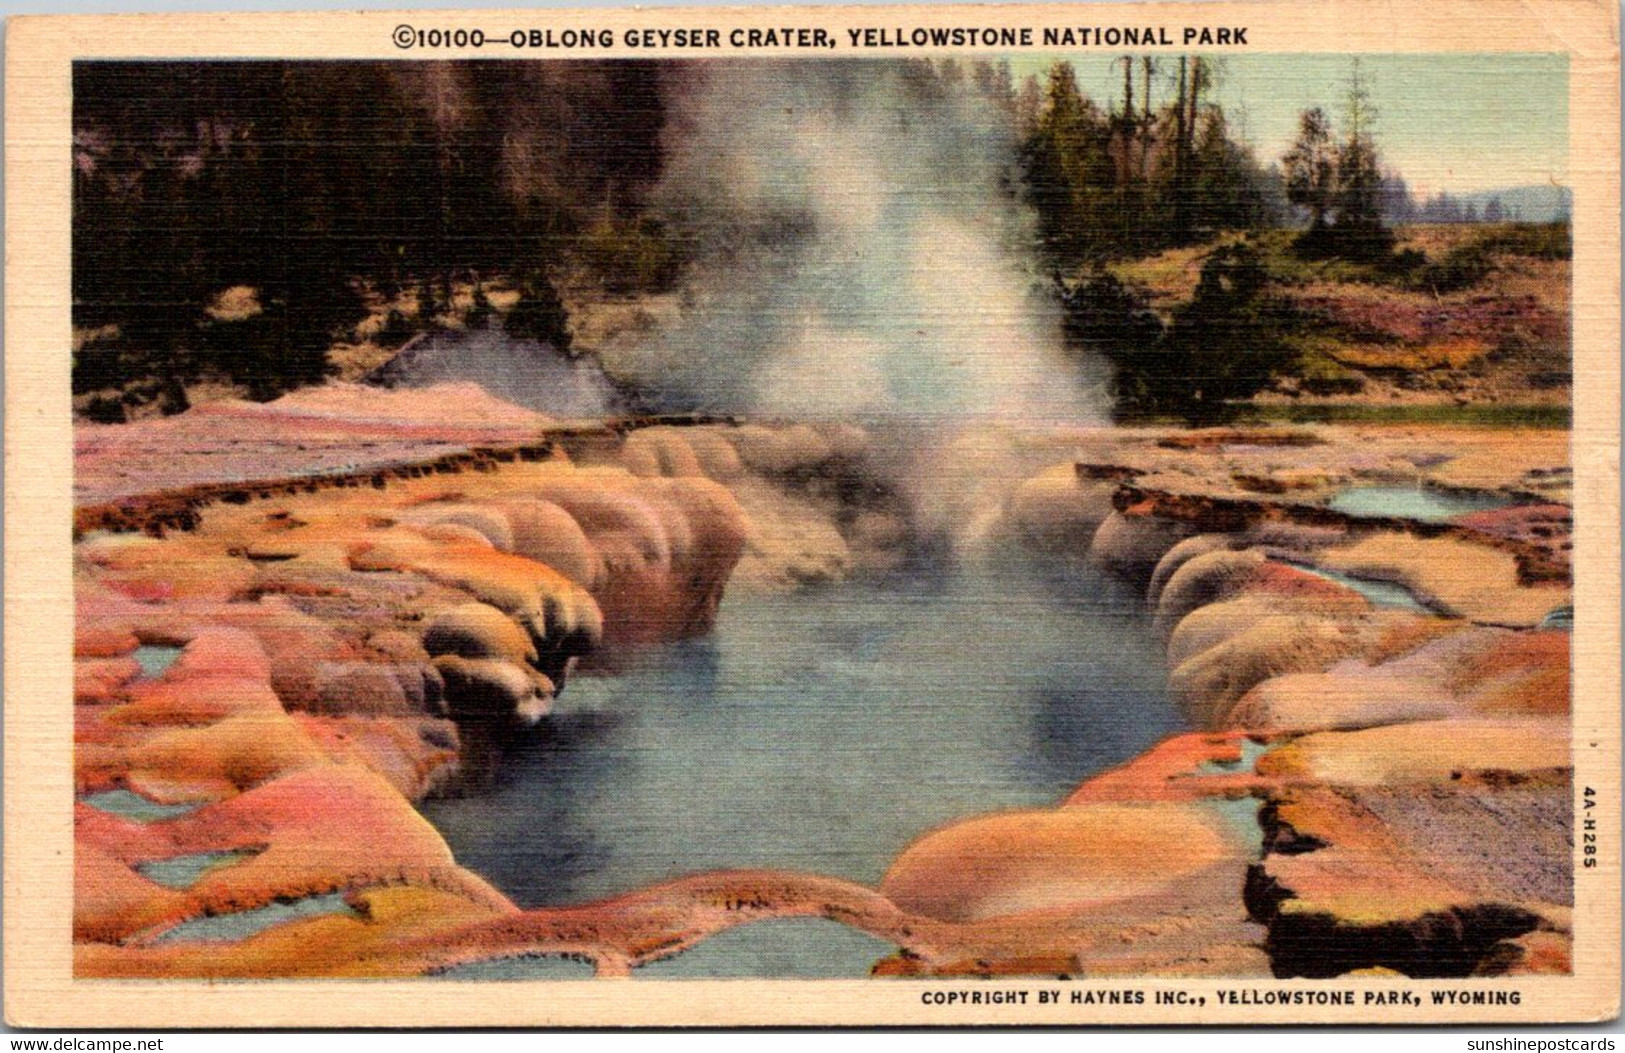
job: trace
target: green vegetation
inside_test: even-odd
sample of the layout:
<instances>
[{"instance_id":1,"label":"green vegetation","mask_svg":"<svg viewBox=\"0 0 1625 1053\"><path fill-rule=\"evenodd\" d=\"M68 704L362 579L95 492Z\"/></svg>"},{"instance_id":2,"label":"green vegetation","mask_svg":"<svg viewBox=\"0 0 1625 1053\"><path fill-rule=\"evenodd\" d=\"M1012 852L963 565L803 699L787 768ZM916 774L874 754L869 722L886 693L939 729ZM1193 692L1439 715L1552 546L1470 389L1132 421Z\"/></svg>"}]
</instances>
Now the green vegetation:
<instances>
[{"instance_id":1,"label":"green vegetation","mask_svg":"<svg viewBox=\"0 0 1625 1053\"><path fill-rule=\"evenodd\" d=\"M1339 122L1317 107L1302 112L1297 137L1276 169L1265 170L1226 137L1224 112L1204 98L1214 70L1201 59L1180 60L1172 99L1153 113L1149 66L1136 111L1132 62L1125 59L1122 101L1102 110L1080 94L1070 65L1055 64L1027 145L1027 175L1043 248L1062 275L1068 333L1084 352L1100 353L1114 365L1115 412L1120 419L1177 418L1200 424L1232 417L1268 388L1290 397L1470 400L1465 390L1548 387L1561 320L1526 299L1488 307L1434 307L1443 295L1484 288L1507 256L1561 260L1567 253L1567 228L1504 223L1404 245L1385 220L1404 184L1383 170L1367 83L1354 61ZM1296 208L1302 226L1284 223Z\"/></svg>"},{"instance_id":2,"label":"green vegetation","mask_svg":"<svg viewBox=\"0 0 1625 1053\"><path fill-rule=\"evenodd\" d=\"M1476 236L1475 242L1487 252L1550 260L1570 260L1572 256L1572 233L1570 224L1566 222L1548 223L1513 223L1488 227Z\"/></svg>"},{"instance_id":3,"label":"green vegetation","mask_svg":"<svg viewBox=\"0 0 1625 1053\"><path fill-rule=\"evenodd\" d=\"M1383 178L1377 149L1371 130L1374 115L1359 63L1355 58L1347 95L1346 133L1340 142L1335 139L1330 121L1319 107L1301 114L1298 138L1282 159L1289 201L1309 212L1310 226L1293 241L1296 254L1309 259L1340 258L1381 267L1389 265L1395 238L1384 225L1382 204Z\"/></svg>"},{"instance_id":4,"label":"green vegetation","mask_svg":"<svg viewBox=\"0 0 1625 1053\"><path fill-rule=\"evenodd\" d=\"M1409 250L1371 254L1356 253L1345 255L1302 251L1303 232L1288 230L1261 231L1254 238L1264 256L1266 268L1272 281L1287 285L1299 285L1317 282L1393 285L1402 278L1407 269L1425 261L1426 256Z\"/></svg>"},{"instance_id":5,"label":"green vegetation","mask_svg":"<svg viewBox=\"0 0 1625 1053\"><path fill-rule=\"evenodd\" d=\"M1494 263L1491 253L1481 243L1474 241L1453 247L1437 260L1428 260L1405 270L1403 278L1408 287L1440 293L1453 292L1474 287L1482 282L1493 269Z\"/></svg>"},{"instance_id":6,"label":"green vegetation","mask_svg":"<svg viewBox=\"0 0 1625 1053\"><path fill-rule=\"evenodd\" d=\"M1436 293L1453 292L1477 286L1494 270L1497 256L1523 256L1536 259L1565 260L1571 258L1571 232L1567 223L1546 224L1510 224L1491 227L1450 248L1439 259L1420 262L1400 271L1400 280L1408 287Z\"/></svg>"},{"instance_id":7,"label":"green vegetation","mask_svg":"<svg viewBox=\"0 0 1625 1053\"><path fill-rule=\"evenodd\" d=\"M1321 338L1295 334L1287 339L1287 343L1298 351L1290 370L1298 379L1302 390L1312 395L1323 396L1359 394L1366 385L1360 374L1336 361L1329 352L1328 346L1331 342Z\"/></svg>"},{"instance_id":8,"label":"green vegetation","mask_svg":"<svg viewBox=\"0 0 1625 1053\"><path fill-rule=\"evenodd\" d=\"M549 343L559 350L569 352L571 345L571 338L567 327L568 319L565 307L551 283L544 280L522 285L518 302L508 314L505 320L506 332L516 337Z\"/></svg>"},{"instance_id":9,"label":"green vegetation","mask_svg":"<svg viewBox=\"0 0 1625 1053\"><path fill-rule=\"evenodd\" d=\"M1273 403L1266 405L1252 405L1237 410L1236 419L1242 421L1305 423L1392 424L1444 424L1494 428L1522 428L1567 429L1571 427L1572 408L1560 405L1490 404L1452 405L1448 404L1314 404L1302 405Z\"/></svg>"},{"instance_id":10,"label":"green vegetation","mask_svg":"<svg viewBox=\"0 0 1625 1053\"><path fill-rule=\"evenodd\" d=\"M607 291L619 294L668 290L675 283L681 259L664 223L654 216L639 216L629 220L606 214L584 230L575 244L574 259L600 280Z\"/></svg>"},{"instance_id":11,"label":"green vegetation","mask_svg":"<svg viewBox=\"0 0 1625 1053\"><path fill-rule=\"evenodd\" d=\"M1483 281L1495 269L1497 256L1517 256L1542 260L1567 260L1571 258L1571 231L1568 222L1537 224L1519 223L1460 228L1461 233L1434 256L1415 248L1404 248L1369 259L1356 256L1307 257L1296 249L1300 233L1284 229L1260 231L1250 237L1260 249L1271 281L1286 285L1300 285L1316 282L1363 284L1421 291L1444 292L1471 288ZM1157 260L1152 258L1137 266L1142 269L1114 268L1121 274L1153 275Z\"/></svg>"},{"instance_id":12,"label":"green vegetation","mask_svg":"<svg viewBox=\"0 0 1625 1053\"><path fill-rule=\"evenodd\" d=\"M1221 231L1253 228L1278 222L1286 209L1277 174L1260 166L1246 148L1231 138L1224 110L1207 99L1214 75L1212 64L1197 55L1178 58L1173 97L1153 107L1153 78L1168 72L1158 66L1171 60L1123 57L1123 96L1103 109L1080 92L1073 66L1062 61L1052 65L1042 95L1034 82L1019 96L1029 107L1017 117L1027 131L1021 144L1026 195L1037 215L1040 246L1060 270L1205 241Z\"/></svg>"},{"instance_id":13,"label":"green vegetation","mask_svg":"<svg viewBox=\"0 0 1625 1053\"><path fill-rule=\"evenodd\" d=\"M1247 400L1267 390L1314 400L1404 401L1372 407L1370 419L1492 421L1500 419L1479 400L1543 398L1540 393L1568 388L1566 323L1561 308L1562 271L1529 272L1528 266L1560 262L1568 253L1567 225L1505 224L1396 232L1406 247L1379 260L1305 259L1297 250L1297 232L1284 230L1222 236L1207 244L1109 264L1080 275L1065 298L1069 333L1080 347L1103 355L1116 366L1116 413L1122 419L1180 419L1199 422L1258 412L1291 416L1285 409L1249 407ZM1557 410L1540 406L1525 413L1510 411L1509 422L1551 423ZM1307 421L1335 414L1322 404L1299 411ZM1443 403L1424 412L1413 404L1419 399ZM1552 292L1529 298L1543 281ZM1215 285L1221 275L1242 279ZM1361 408L1348 419L1366 419Z\"/></svg>"},{"instance_id":14,"label":"green vegetation","mask_svg":"<svg viewBox=\"0 0 1625 1053\"><path fill-rule=\"evenodd\" d=\"M1193 297L1175 310L1166 328L1118 282L1106 275L1078 285L1066 301L1070 332L1094 345L1115 365L1114 392L1119 418L1130 420L1175 416L1196 423L1215 423L1235 413L1236 403L1260 391L1292 358L1292 350L1282 336L1288 325L1283 305L1266 295L1267 275L1256 247L1245 243L1229 243L1208 254Z\"/></svg>"}]
</instances>

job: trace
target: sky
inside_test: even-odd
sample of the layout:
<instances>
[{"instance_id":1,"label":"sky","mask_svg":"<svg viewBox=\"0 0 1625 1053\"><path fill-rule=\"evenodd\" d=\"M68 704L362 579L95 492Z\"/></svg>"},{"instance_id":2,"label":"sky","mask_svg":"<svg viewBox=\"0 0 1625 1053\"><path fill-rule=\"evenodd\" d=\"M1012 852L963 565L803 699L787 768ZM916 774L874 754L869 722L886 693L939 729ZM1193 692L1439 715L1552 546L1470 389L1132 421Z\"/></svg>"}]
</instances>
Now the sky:
<instances>
[{"instance_id":1,"label":"sky","mask_svg":"<svg viewBox=\"0 0 1625 1053\"><path fill-rule=\"evenodd\" d=\"M1522 185L1568 182L1567 58L1563 54L1497 54L1360 55L1361 75L1377 111L1375 137L1385 164L1400 171L1415 193L1468 192ZM1351 55L1243 54L1219 58L1216 97L1230 119L1233 132L1254 147L1261 161L1277 160L1293 140L1300 110L1319 105L1340 125L1352 66ZM1084 91L1098 102L1121 98L1122 65L1106 53L1024 56L1011 62L1018 79L1033 71L1042 74L1056 58L1072 60ZM1169 71L1177 67L1177 56L1161 56Z\"/></svg>"}]
</instances>

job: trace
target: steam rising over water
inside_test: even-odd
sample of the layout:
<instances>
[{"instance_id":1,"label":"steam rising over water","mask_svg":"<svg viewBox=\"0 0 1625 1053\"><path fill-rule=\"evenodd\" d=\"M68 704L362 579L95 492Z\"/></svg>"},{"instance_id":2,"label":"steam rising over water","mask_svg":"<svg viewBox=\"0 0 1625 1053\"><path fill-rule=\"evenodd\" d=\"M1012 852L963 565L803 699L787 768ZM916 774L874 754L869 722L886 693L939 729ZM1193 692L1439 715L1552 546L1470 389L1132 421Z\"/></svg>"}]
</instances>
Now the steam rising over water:
<instances>
[{"instance_id":1,"label":"steam rising over water","mask_svg":"<svg viewBox=\"0 0 1625 1053\"><path fill-rule=\"evenodd\" d=\"M680 98L667 130L666 174L658 193L664 208L696 235L685 320L615 363L666 407L803 419L936 421L992 417L1091 423L1105 419L1072 362L1062 356L1058 313L1030 259L1030 218L1013 195L1015 148L1010 118L966 81L944 81L917 64L836 62L709 63L690 93Z\"/></svg>"},{"instance_id":2,"label":"steam rising over water","mask_svg":"<svg viewBox=\"0 0 1625 1053\"><path fill-rule=\"evenodd\" d=\"M681 284L682 318L629 347L606 351L606 366L652 410L902 425L924 446L956 425L997 420L1035 424L1105 424L1104 367L1063 352L1060 311L1034 256L1033 216L1020 200L1014 120L996 94L918 62L711 62L671 76L662 177L650 204L691 240ZM367 379L391 386L471 379L503 398L559 417L599 416L628 410L591 357L573 361L545 346L491 330L433 334Z\"/></svg>"},{"instance_id":3,"label":"steam rising over water","mask_svg":"<svg viewBox=\"0 0 1625 1053\"><path fill-rule=\"evenodd\" d=\"M570 358L539 341L512 337L493 327L473 330L439 330L420 338L366 378L368 382L390 387L421 387L448 381L472 381L505 400L553 416L567 418L602 417L620 411L617 395L595 360Z\"/></svg>"},{"instance_id":4,"label":"steam rising over water","mask_svg":"<svg viewBox=\"0 0 1625 1053\"><path fill-rule=\"evenodd\" d=\"M954 540L939 563L910 564L888 578L774 596L729 590L712 633L644 653L616 678L578 677L539 739L505 758L492 791L424 804L458 857L524 906L581 903L701 870L766 865L875 883L910 841L938 824L993 808L1051 806L1084 777L1140 751L1179 724L1136 593L1086 571L1053 577L975 543L1010 483L1027 475L1017 436L1027 426L1098 424L1106 420L1079 364L1063 356L1059 315L1032 260L1029 219L1014 195L1012 124L991 99L909 63L706 63L670 119L661 203L680 229L696 232L682 322L615 356L611 367L660 409L869 424L865 469L891 480L909 497L912 532ZM884 950L834 934L755 933L677 959L690 975L779 975L814 962L822 975L861 975Z\"/></svg>"}]
</instances>

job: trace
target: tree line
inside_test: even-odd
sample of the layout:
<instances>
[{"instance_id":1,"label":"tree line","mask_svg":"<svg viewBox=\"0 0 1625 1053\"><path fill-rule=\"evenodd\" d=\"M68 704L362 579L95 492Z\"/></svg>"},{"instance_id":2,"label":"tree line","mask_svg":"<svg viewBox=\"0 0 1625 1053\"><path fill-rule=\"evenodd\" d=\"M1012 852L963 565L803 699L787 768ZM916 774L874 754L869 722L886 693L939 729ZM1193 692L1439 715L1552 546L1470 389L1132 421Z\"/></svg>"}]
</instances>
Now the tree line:
<instances>
[{"instance_id":1,"label":"tree line","mask_svg":"<svg viewBox=\"0 0 1625 1053\"><path fill-rule=\"evenodd\" d=\"M1136 146L1159 161L1136 169L1099 169L1092 206L1120 216L1095 246L1050 245L1061 260L1085 264L1080 274L1062 284L1068 333L1112 362L1116 414L1124 419L1172 416L1210 424L1233 412L1235 404L1264 388L1295 356L1287 337L1297 323L1289 306L1271 293L1263 254L1251 238L1220 245L1205 256L1193 297L1162 319L1098 263L1113 254L1208 241L1221 232L1250 232L1291 222L1295 208L1305 224L1291 245L1297 255L1314 258L1343 257L1378 266L1399 260L1382 214L1384 178L1373 132L1375 113L1357 62L1351 74L1344 127L1339 131L1321 107L1301 112L1297 137L1276 166L1264 167L1228 136L1222 108L1202 101L1211 70L1203 59L1181 58L1172 98L1158 119L1151 118L1148 93L1139 116L1130 118L1133 82L1126 59L1123 104L1114 121L1120 156L1132 157ZM1048 107L1037 129L1042 150L1068 140L1047 130L1073 119L1055 116L1077 110L1068 66L1051 69ZM1144 91L1150 90L1152 66L1146 63ZM1062 215L1062 226L1078 221Z\"/></svg>"},{"instance_id":2,"label":"tree line","mask_svg":"<svg viewBox=\"0 0 1625 1053\"><path fill-rule=\"evenodd\" d=\"M516 319L544 337L567 340L552 278L565 245L579 243L614 253L604 229L637 231L642 196L658 179L666 84L681 68L639 62L477 63L269 62L80 63L74 68L73 227L73 320L83 331L116 325L119 337L76 354L75 389L88 392L154 376L165 410L185 409L184 384L208 371L222 372L260 399L323 376L329 345L366 312L362 299L416 291L424 318L448 304L455 284L501 276L524 293ZM222 288L254 289L257 302L236 317L211 309Z\"/></svg>"},{"instance_id":3,"label":"tree line","mask_svg":"<svg viewBox=\"0 0 1625 1053\"><path fill-rule=\"evenodd\" d=\"M667 287L677 278L687 234L654 204L669 116L705 69L684 63L593 60L577 62L89 62L73 69L73 320L77 331L117 335L85 343L75 357L75 392L122 391L96 415L122 420L128 402L156 401L169 413L186 407L186 386L207 373L223 374L260 399L324 376L330 347L379 304L414 293L420 326L449 311L456 288L480 288L495 278L519 289L520 303L504 317L510 330L567 347L570 338L556 283L563 270L588 271L613 292ZM911 61L901 80L922 99L971 90L1002 115L1012 153L1008 192L1032 207L1037 254L1059 281L1077 331L1100 335L1101 325L1077 312L1103 310L1136 339L1103 341L1127 378L1124 401L1153 411L1171 398L1163 377L1195 376L1180 357L1217 332L1239 335L1264 313L1262 273L1246 246L1215 255L1196 298L1157 340L1155 362L1134 351L1152 331L1144 312L1111 315L1125 297L1105 286L1104 263L1213 240L1220 233L1297 225L1299 254L1388 260L1395 218L1457 222L1475 218L1446 194L1417 205L1399 176L1381 165L1367 83L1354 65L1340 123L1316 107L1301 114L1297 138L1282 158L1264 162L1236 135L1217 96L1224 67L1203 56L1122 56L1112 60L1109 98L1090 98L1068 61L1017 83L1007 62ZM1265 374L1267 346L1200 397L1213 407ZM236 287L252 291L242 303L221 305L221 292ZM1476 218L1494 219L1493 201Z\"/></svg>"},{"instance_id":4,"label":"tree line","mask_svg":"<svg viewBox=\"0 0 1625 1053\"><path fill-rule=\"evenodd\" d=\"M1122 68L1122 94L1101 104L1081 92L1074 67L1065 61L1051 65L1041 93L1034 79L1020 93L1026 104L1022 150L1027 194L1037 214L1040 244L1054 262L1067 265L1140 254L1204 240L1218 232L1274 225L1287 220L1287 204L1279 170L1260 164L1249 148L1232 137L1228 117L1212 96L1218 73L1213 61L1199 56L1124 56L1113 61Z\"/></svg>"},{"instance_id":5,"label":"tree line","mask_svg":"<svg viewBox=\"0 0 1625 1053\"><path fill-rule=\"evenodd\" d=\"M258 399L322 377L328 348L374 304L413 291L425 319L443 312L456 287L500 276L524 294L509 323L563 346L569 339L553 282L564 263L586 266L617 291L669 284L682 258L683 235L647 205L661 174L662 140L675 95L704 73L680 62L264 62L90 62L74 69L74 324L83 333L117 327L117 338L87 343L76 359L75 390L91 392L146 382L167 411L185 408L185 386L207 370L222 372ZM1121 58L1122 97L1099 104L1084 95L1068 62L1016 86L1007 63L911 62L903 79L928 93L969 87L1006 115L1015 161L1010 190L1032 204L1041 250L1059 271L1085 260L1136 254L1281 220L1286 206L1280 177L1235 140L1213 94L1218 68L1199 56ZM234 315L213 309L223 288L253 289L254 301Z\"/></svg>"},{"instance_id":6,"label":"tree line","mask_svg":"<svg viewBox=\"0 0 1625 1053\"><path fill-rule=\"evenodd\" d=\"M1407 193L1393 196L1393 205L1385 210L1385 218L1394 225L1417 224L1491 224L1522 221L1523 217L1518 207L1505 205L1499 196L1493 195L1484 201L1482 208L1473 200L1463 199L1441 190L1419 202Z\"/></svg>"}]
</instances>

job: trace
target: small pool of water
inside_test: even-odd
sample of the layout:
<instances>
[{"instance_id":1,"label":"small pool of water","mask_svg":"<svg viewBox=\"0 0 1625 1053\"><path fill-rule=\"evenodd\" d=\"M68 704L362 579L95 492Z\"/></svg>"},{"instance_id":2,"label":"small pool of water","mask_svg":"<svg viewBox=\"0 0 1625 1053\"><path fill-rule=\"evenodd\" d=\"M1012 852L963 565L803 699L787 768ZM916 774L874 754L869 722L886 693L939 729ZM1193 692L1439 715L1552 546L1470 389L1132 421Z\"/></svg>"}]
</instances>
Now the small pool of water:
<instances>
[{"instance_id":1,"label":"small pool of water","mask_svg":"<svg viewBox=\"0 0 1625 1053\"><path fill-rule=\"evenodd\" d=\"M876 962L896 952L897 946L834 921L817 918L789 918L755 922L718 933L678 955L658 960L633 971L634 979L737 978L824 979L866 976Z\"/></svg>"},{"instance_id":2,"label":"small pool of water","mask_svg":"<svg viewBox=\"0 0 1625 1053\"><path fill-rule=\"evenodd\" d=\"M919 835L949 821L997 809L1053 805L1087 776L1131 758L1181 725L1165 690L1163 662L1136 591L1095 575L1059 581L1016 570L921 574L880 585L846 585L783 596L729 596L710 636L651 651L623 676L573 679L539 741L508 756L491 790L424 804L424 813L443 833L460 863L483 875L522 906L571 904L603 898L689 873L725 868L769 867L827 874L874 886L897 854ZM852 930L828 923L808 929L752 926L696 959L711 940L660 968L716 975L801 975L822 956L836 975L864 975L885 946L852 949Z\"/></svg>"},{"instance_id":3,"label":"small pool of water","mask_svg":"<svg viewBox=\"0 0 1625 1053\"><path fill-rule=\"evenodd\" d=\"M139 864L134 868L145 877L158 884L177 889L186 889L193 886L207 874L223 867L230 866L257 855L257 850L239 850L214 851L178 856Z\"/></svg>"},{"instance_id":4,"label":"small pool of water","mask_svg":"<svg viewBox=\"0 0 1625 1053\"><path fill-rule=\"evenodd\" d=\"M204 802L173 804L164 804L125 789L118 789L93 794L80 798L79 802L103 812L144 823L174 818L197 810Z\"/></svg>"},{"instance_id":5,"label":"small pool of water","mask_svg":"<svg viewBox=\"0 0 1625 1053\"><path fill-rule=\"evenodd\" d=\"M132 655L141 667L143 678L152 679L161 676L181 655L183 648L163 645L141 645L136 648Z\"/></svg>"},{"instance_id":6,"label":"small pool of water","mask_svg":"<svg viewBox=\"0 0 1625 1053\"><path fill-rule=\"evenodd\" d=\"M322 916L361 917L345 900L343 893L335 892L304 897L287 902L275 902L254 909L196 918L181 923L165 931L153 940L154 945L181 942L231 942L240 941L272 927L293 921Z\"/></svg>"},{"instance_id":7,"label":"small pool of water","mask_svg":"<svg viewBox=\"0 0 1625 1053\"><path fill-rule=\"evenodd\" d=\"M1255 772L1257 761L1273 748L1271 744L1254 740L1250 738L1244 738L1239 742L1240 757L1234 762L1214 761L1203 761L1197 768L1197 772L1204 775L1243 774Z\"/></svg>"},{"instance_id":8,"label":"small pool of water","mask_svg":"<svg viewBox=\"0 0 1625 1053\"><path fill-rule=\"evenodd\" d=\"M1331 509L1351 516L1404 518L1424 522L1445 522L1461 515L1507 507L1515 503L1514 499L1504 494L1485 491L1452 490L1421 485L1371 485L1350 487L1335 494L1326 505Z\"/></svg>"},{"instance_id":9,"label":"small pool of water","mask_svg":"<svg viewBox=\"0 0 1625 1053\"><path fill-rule=\"evenodd\" d=\"M1421 601L1407 588L1397 583L1353 576L1333 570L1301 564L1294 564L1299 569L1328 581L1343 585L1357 592L1375 607L1406 610L1423 614L1435 613Z\"/></svg>"},{"instance_id":10,"label":"small pool of water","mask_svg":"<svg viewBox=\"0 0 1625 1053\"><path fill-rule=\"evenodd\" d=\"M589 963L558 955L519 955L473 962L451 967L429 974L430 979L493 981L575 980L593 979L595 975L594 967Z\"/></svg>"},{"instance_id":11,"label":"small pool of water","mask_svg":"<svg viewBox=\"0 0 1625 1053\"><path fill-rule=\"evenodd\" d=\"M1537 627L1544 630L1555 630L1572 631L1574 626L1574 610L1572 606L1563 606L1555 609L1544 616Z\"/></svg>"}]
</instances>

